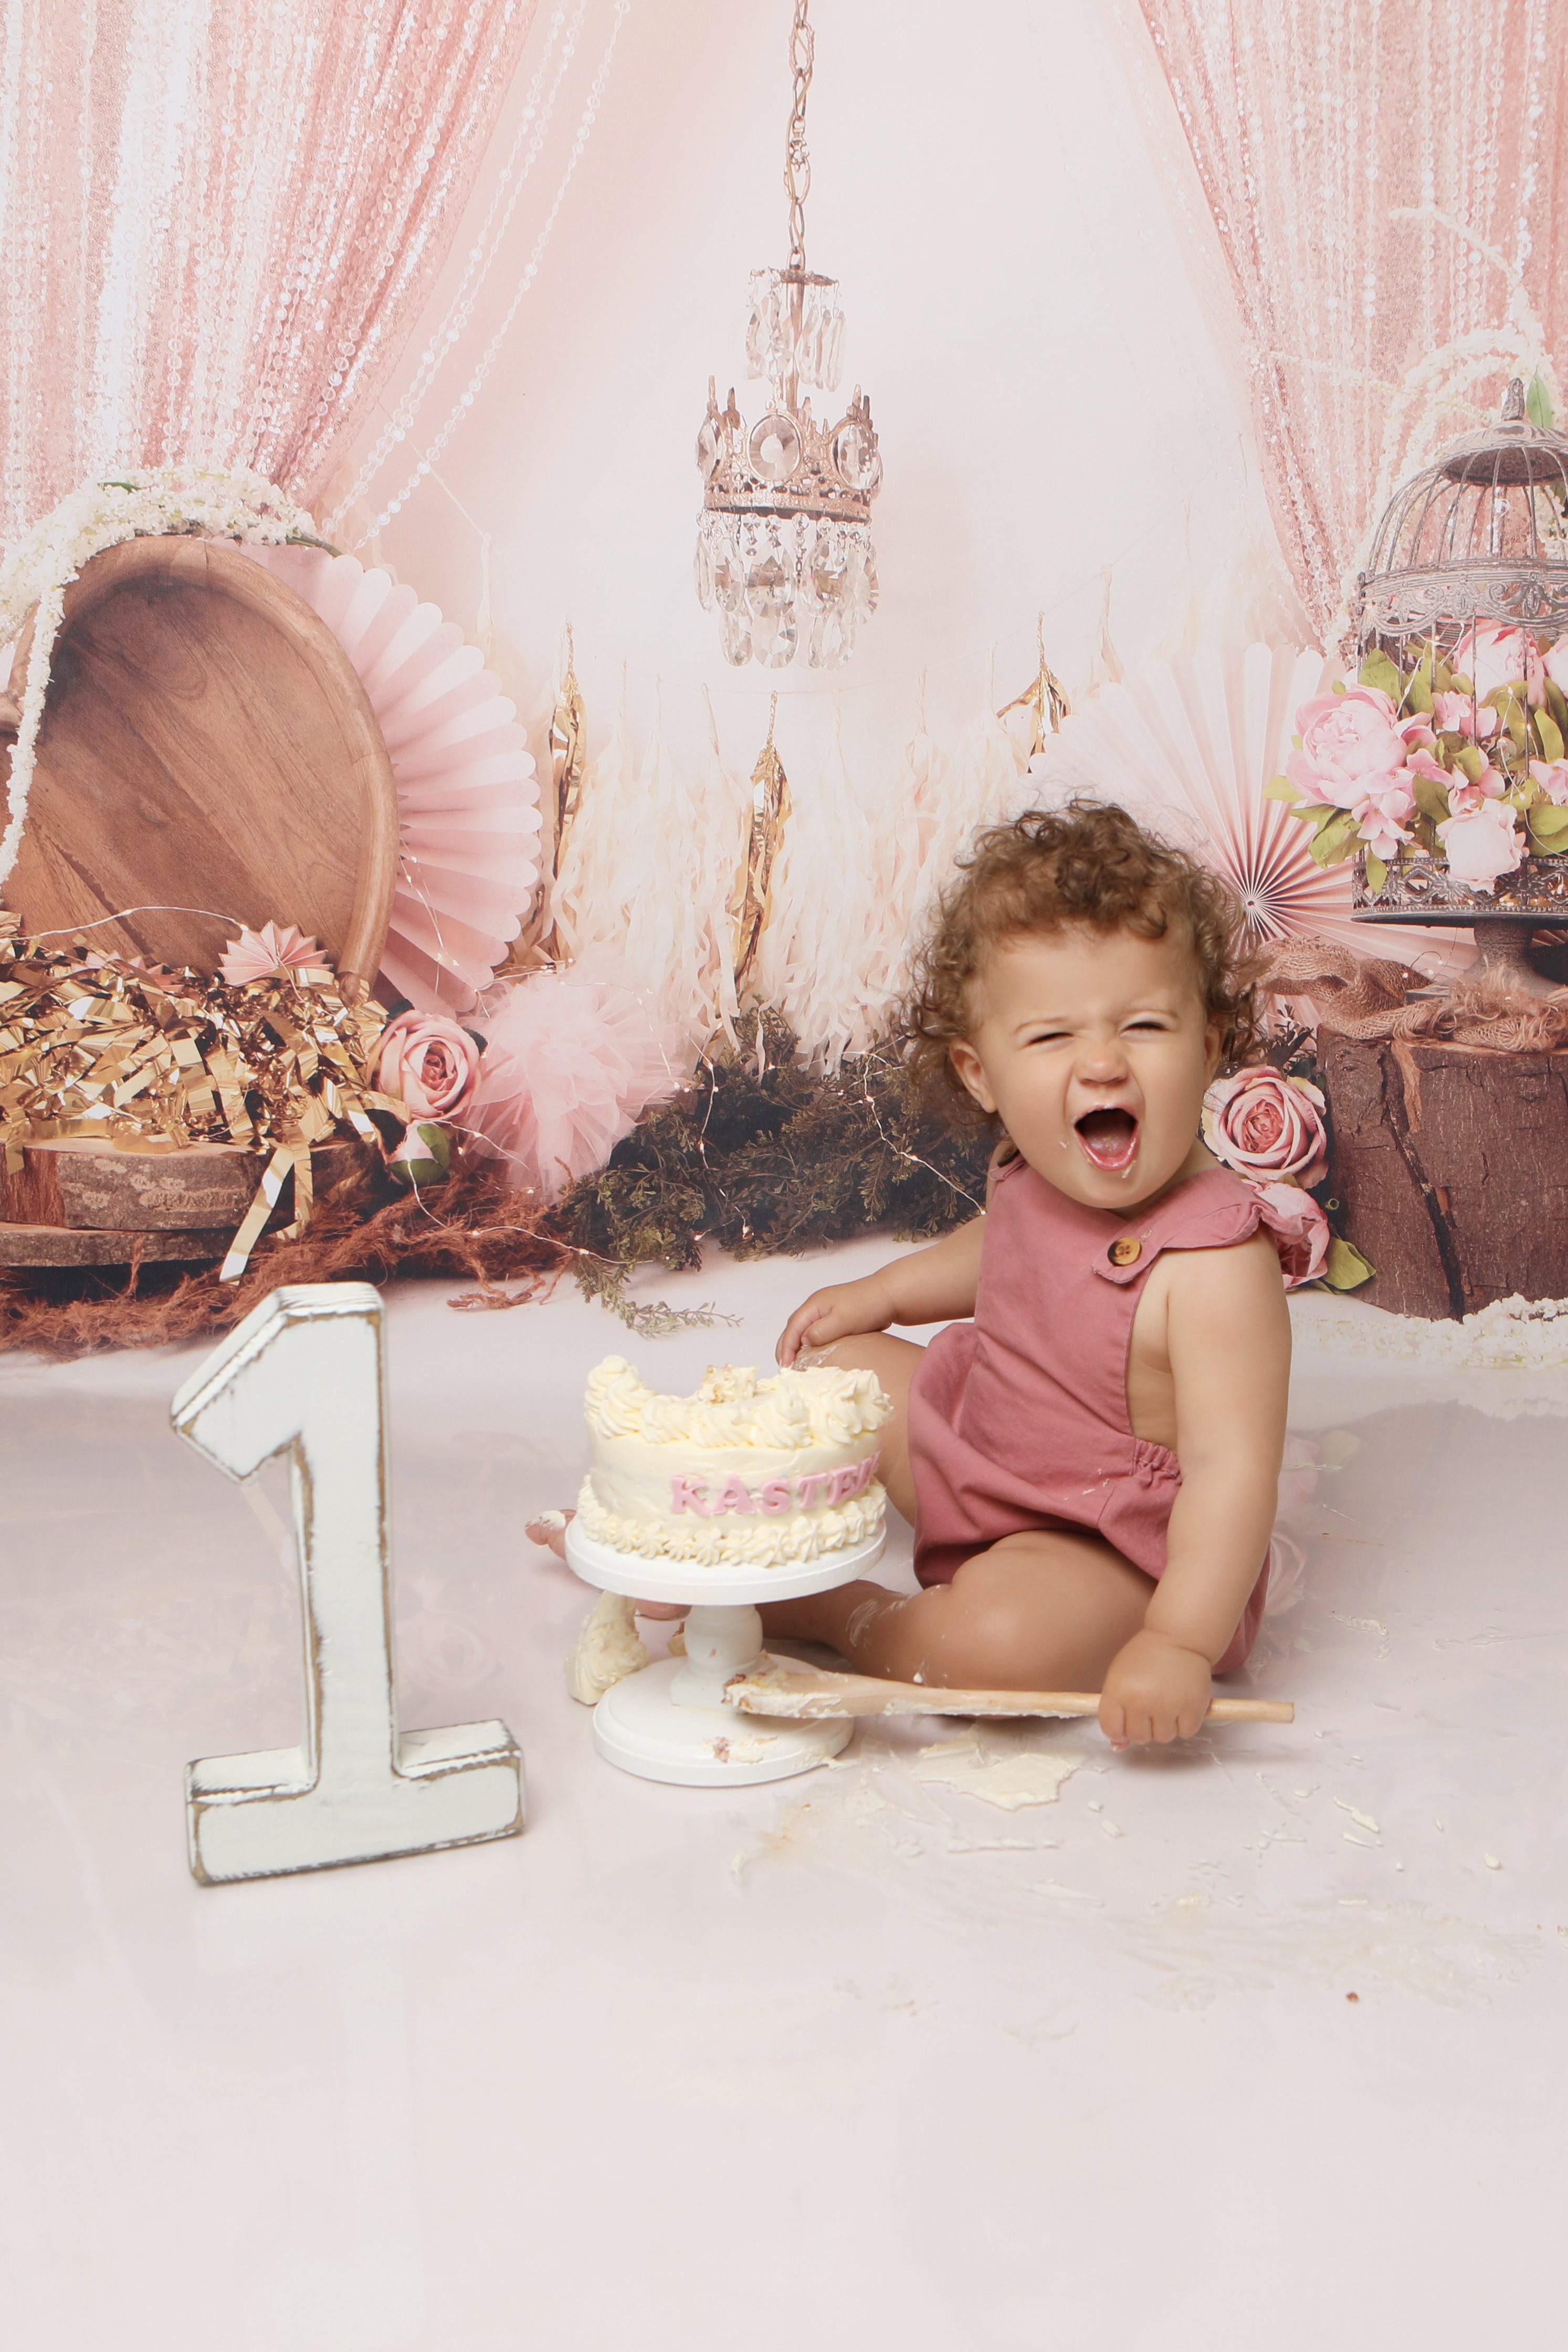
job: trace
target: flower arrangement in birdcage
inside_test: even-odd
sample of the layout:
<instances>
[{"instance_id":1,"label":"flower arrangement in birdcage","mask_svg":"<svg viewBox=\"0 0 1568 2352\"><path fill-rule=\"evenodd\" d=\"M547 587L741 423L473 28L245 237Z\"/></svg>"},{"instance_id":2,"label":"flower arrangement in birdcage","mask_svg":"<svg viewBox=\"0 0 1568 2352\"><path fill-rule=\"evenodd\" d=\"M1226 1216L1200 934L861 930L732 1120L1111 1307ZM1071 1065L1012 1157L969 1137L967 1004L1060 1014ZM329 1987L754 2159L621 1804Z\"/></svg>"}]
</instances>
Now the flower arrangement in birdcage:
<instances>
[{"instance_id":1,"label":"flower arrangement in birdcage","mask_svg":"<svg viewBox=\"0 0 1568 2352\"><path fill-rule=\"evenodd\" d=\"M1527 627L1476 622L1445 653L1436 635L1402 664L1381 647L1373 648L1355 673L1298 710L1296 747L1268 796L1294 803L1294 814L1312 829L1311 855L1324 866L1363 854L1367 904L1376 904L1397 869L1406 893L1449 896L1441 880L1506 905L1510 895L1498 887L1521 870L1528 856L1566 863L1533 876L1534 887L1568 898L1568 639L1543 646Z\"/></svg>"},{"instance_id":2,"label":"flower arrangement in birdcage","mask_svg":"<svg viewBox=\"0 0 1568 2352\"><path fill-rule=\"evenodd\" d=\"M1469 913L1484 959L1500 955L1523 975L1522 947L1502 946L1532 914L1560 919L1568 893L1568 437L1555 428L1545 386L1511 381L1498 421L1456 442L1398 488L1373 533L1354 598L1360 667L1298 710L1296 749L1270 791L1311 827L1311 855L1324 866L1354 857L1357 917L1416 923Z\"/></svg>"}]
</instances>

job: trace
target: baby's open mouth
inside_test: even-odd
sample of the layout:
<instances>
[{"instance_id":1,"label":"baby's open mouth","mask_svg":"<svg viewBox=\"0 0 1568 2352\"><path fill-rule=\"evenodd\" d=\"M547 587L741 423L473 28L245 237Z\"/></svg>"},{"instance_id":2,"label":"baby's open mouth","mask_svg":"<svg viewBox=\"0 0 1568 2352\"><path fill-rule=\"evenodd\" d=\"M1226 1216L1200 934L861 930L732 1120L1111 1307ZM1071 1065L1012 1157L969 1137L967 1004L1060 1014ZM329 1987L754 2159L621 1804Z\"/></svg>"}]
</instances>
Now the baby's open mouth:
<instances>
[{"instance_id":1,"label":"baby's open mouth","mask_svg":"<svg viewBox=\"0 0 1568 2352\"><path fill-rule=\"evenodd\" d=\"M1103 1108L1090 1111L1075 1122L1076 1130L1087 1156L1098 1169L1116 1173L1131 1165L1137 1150L1138 1122L1134 1115L1123 1108Z\"/></svg>"}]
</instances>

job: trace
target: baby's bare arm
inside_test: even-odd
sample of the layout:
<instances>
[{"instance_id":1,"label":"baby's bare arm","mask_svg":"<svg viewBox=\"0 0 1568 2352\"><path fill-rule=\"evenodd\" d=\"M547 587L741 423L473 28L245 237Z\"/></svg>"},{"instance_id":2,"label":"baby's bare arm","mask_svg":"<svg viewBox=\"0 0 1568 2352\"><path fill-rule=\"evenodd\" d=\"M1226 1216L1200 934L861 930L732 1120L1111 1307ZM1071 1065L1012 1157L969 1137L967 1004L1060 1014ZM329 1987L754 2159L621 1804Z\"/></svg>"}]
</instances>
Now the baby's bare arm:
<instances>
[{"instance_id":1,"label":"baby's bare arm","mask_svg":"<svg viewBox=\"0 0 1568 2352\"><path fill-rule=\"evenodd\" d=\"M928 1248L892 1262L861 1281L827 1286L813 1293L791 1316L777 1346L777 1360L783 1367L792 1364L803 1348L826 1346L856 1333L883 1330L891 1324L916 1325L971 1316L975 1307L985 1222L983 1214Z\"/></svg>"},{"instance_id":2,"label":"baby's bare arm","mask_svg":"<svg viewBox=\"0 0 1568 2352\"><path fill-rule=\"evenodd\" d=\"M1208 1705L1210 1667L1228 1646L1264 1559L1275 1516L1288 1402L1291 1328L1277 1253L1265 1235L1228 1249L1173 1254L1166 1334L1176 1401L1176 1443L1183 1483L1170 1519L1166 1569L1148 1605L1143 1631L1123 1648L1105 1680L1101 1721L1112 1739L1168 1739L1196 1731Z\"/></svg>"}]
</instances>

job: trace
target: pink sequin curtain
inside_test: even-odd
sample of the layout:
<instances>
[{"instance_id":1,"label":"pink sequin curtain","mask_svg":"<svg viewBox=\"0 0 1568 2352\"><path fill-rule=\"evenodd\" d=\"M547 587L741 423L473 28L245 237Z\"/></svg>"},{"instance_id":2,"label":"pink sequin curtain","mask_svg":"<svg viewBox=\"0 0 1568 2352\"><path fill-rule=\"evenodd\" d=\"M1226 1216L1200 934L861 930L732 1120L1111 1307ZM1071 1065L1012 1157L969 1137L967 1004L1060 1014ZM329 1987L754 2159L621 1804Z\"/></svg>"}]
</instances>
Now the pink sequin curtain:
<instances>
[{"instance_id":1,"label":"pink sequin curtain","mask_svg":"<svg viewBox=\"0 0 1568 2352\"><path fill-rule=\"evenodd\" d=\"M415 321L452 237L527 35L537 0L12 0L0 28L0 402L5 538L11 539L82 480L117 465L188 462L252 466L309 505L359 429Z\"/></svg>"},{"instance_id":2,"label":"pink sequin curtain","mask_svg":"<svg viewBox=\"0 0 1568 2352\"><path fill-rule=\"evenodd\" d=\"M1507 373L1546 366L1568 317L1568 12L1562 0L1139 0L1221 244L1239 320L1251 401L1279 539L1312 622L1329 633L1365 533L1399 478L1492 412Z\"/></svg>"}]
</instances>

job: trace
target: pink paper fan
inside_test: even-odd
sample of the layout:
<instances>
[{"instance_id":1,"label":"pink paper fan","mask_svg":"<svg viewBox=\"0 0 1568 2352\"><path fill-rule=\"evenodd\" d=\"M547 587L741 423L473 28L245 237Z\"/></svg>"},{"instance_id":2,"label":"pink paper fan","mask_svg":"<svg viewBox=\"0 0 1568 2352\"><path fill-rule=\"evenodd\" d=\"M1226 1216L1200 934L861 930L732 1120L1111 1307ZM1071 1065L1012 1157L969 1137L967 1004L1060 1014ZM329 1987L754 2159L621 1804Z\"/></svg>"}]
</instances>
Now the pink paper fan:
<instances>
[{"instance_id":1,"label":"pink paper fan","mask_svg":"<svg viewBox=\"0 0 1568 2352\"><path fill-rule=\"evenodd\" d=\"M1309 833L1284 803L1263 799L1264 787L1285 768L1299 705L1319 691L1330 671L1322 655L1304 648L1254 646L1182 656L1107 688L1076 712L1029 766L1028 784L1051 803L1079 789L1113 800L1197 856L1230 883L1246 907L1254 944L1261 946L1304 935L1331 939L1362 957L1386 957L1429 971L1455 971L1474 960L1474 948L1464 930L1365 923L1354 919L1351 864L1322 868L1308 854Z\"/></svg>"},{"instance_id":2,"label":"pink paper fan","mask_svg":"<svg viewBox=\"0 0 1568 2352\"><path fill-rule=\"evenodd\" d=\"M220 961L220 975L233 986L280 973L319 966L328 961L319 940L306 936L295 926L281 927L269 920L257 932L242 924L236 940L231 942Z\"/></svg>"},{"instance_id":3,"label":"pink paper fan","mask_svg":"<svg viewBox=\"0 0 1568 2352\"><path fill-rule=\"evenodd\" d=\"M516 937L539 876L539 794L534 763L513 705L456 625L384 572L317 549L244 549L296 590L329 626L364 685L391 757L402 822L400 875L380 977L380 993L405 997L421 1011L468 1012Z\"/></svg>"}]
</instances>

